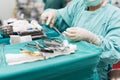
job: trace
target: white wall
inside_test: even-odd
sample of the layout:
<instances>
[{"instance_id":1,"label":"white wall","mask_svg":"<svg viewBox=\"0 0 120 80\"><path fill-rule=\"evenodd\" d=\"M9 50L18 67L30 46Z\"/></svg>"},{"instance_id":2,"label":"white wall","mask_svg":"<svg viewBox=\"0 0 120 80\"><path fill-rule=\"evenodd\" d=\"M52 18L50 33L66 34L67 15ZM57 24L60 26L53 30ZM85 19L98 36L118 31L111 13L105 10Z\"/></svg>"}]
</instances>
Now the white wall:
<instances>
[{"instance_id":1,"label":"white wall","mask_svg":"<svg viewBox=\"0 0 120 80\"><path fill-rule=\"evenodd\" d=\"M14 7L16 3L15 1L17 0L0 0L0 19L5 20L3 19L7 19L11 17L12 17L12 12Z\"/></svg>"},{"instance_id":2,"label":"white wall","mask_svg":"<svg viewBox=\"0 0 120 80\"><path fill-rule=\"evenodd\" d=\"M120 8L120 0L112 0L112 4Z\"/></svg>"}]
</instances>

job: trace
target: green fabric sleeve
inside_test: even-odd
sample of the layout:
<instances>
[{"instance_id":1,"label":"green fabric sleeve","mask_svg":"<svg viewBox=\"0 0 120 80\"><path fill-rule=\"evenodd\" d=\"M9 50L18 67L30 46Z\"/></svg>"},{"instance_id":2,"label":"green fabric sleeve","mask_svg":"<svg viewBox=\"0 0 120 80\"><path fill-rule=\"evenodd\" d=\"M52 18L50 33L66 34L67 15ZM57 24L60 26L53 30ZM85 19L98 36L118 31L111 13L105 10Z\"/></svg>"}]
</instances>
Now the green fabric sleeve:
<instances>
[{"instance_id":1,"label":"green fabric sleeve","mask_svg":"<svg viewBox=\"0 0 120 80\"><path fill-rule=\"evenodd\" d=\"M78 2L80 4L78 0L74 1L69 2L69 3L65 8L57 10L57 13L55 21L55 25L62 33L65 29L66 31L66 28L71 27L72 23L75 13L75 11L78 5L77 6Z\"/></svg>"},{"instance_id":2,"label":"green fabric sleeve","mask_svg":"<svg viewBox=\"0 0 120 80\"><path fill-rule=\"evenodd\" d=\"M104 52L103 53L101 56L102 60L101 58L102 62L103 62L107 64L111 64L115 63L120 60L120 18L117 16L120 16L120 12L119 14L120 10L118 9L116 9L113 14L110 20L109 21L108 26L106 30L107 32L106 31L106 36L104 37L100 36L101 41L101 45L100 45L102 48Z\"/></svg>"}]
</instances>

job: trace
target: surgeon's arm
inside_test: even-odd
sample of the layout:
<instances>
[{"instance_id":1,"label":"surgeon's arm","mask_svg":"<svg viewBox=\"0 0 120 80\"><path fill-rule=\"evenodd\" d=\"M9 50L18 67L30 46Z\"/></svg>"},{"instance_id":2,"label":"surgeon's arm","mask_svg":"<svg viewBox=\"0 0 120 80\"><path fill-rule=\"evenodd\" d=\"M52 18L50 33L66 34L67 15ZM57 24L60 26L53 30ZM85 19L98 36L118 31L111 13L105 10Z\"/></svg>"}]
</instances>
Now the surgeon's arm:
<instances>
[{"instance_id":1,"label":"surgeon's arm","mask_svg":"<svg viewBox=\"0 0 120 80\"><path fill-rule=\"evenodd\" d=\"M117 16L120 16L120 13L119 12L115 12L117 13L114 13L110 21L109 22L109 27L108 25L106 36L104 37L101 36L100 38L101 40L101 45L100 45L102 48L104 52L103 53L101 56L102 60L101 58L102 62L104 62L108 64L112 64L120 60L120 18Z\"/></svg>"},{"instance_id":2,"label":"surgeon's arm","mask_svg":"<svg viewBox=\"0 0 120 80\"><path fill-rule=\"evenodd\" d=\"M75 13L75 9L77 8L77 4L79 3L80 4L79 2L76 2L78 0L74 1L71 1L65 8L57 10L57 12L54 25L62 32L63 31L67 28L71 26L72 25L72 21L74 17Z\"/></svg>"}]
</instances>

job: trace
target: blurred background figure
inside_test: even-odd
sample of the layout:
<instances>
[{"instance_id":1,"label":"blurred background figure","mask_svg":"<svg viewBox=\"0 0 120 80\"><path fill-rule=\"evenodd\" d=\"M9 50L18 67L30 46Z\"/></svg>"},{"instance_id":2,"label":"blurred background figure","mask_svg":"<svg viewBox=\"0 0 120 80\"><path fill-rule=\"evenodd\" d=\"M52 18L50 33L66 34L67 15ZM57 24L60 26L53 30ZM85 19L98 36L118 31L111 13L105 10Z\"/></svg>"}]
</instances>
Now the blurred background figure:
<instances>
[{"instance_id":1,"label":"blurred background figure","mask_svg":"<svg viewBox=\"0 0 120 80\"><path fill-rule=\"evenodd\" d=\"M2 26L2 20L0 18L0 26Z\"/></svg>"},{"instance_id":2,"label":"blurred background figure","mask_svg":"<svg viewBox=\"0 0 120 80\"><path fill-rule=\"evenodd\" d=\"M39 21L39 17L44 10L44 6L45 6L43 2L43 0L16 0L16 4L17 3L15 8L14 11L14 12L17 14L13 16L18 19L24 19L22 18L26 19L31 20L33 19Z\"/></svg>"},{"instance_id":3,"label":"blurred background figure","mask_svg":"<svg viewBox=\"0 0 120 80\"><path fill-rule=\"evenodd\" d=\"M45 4L45 9L52 8L53 9L57 9L64 8L69 1L70 3L70 0L43 0Z\"/></svg>"}]
</instances>

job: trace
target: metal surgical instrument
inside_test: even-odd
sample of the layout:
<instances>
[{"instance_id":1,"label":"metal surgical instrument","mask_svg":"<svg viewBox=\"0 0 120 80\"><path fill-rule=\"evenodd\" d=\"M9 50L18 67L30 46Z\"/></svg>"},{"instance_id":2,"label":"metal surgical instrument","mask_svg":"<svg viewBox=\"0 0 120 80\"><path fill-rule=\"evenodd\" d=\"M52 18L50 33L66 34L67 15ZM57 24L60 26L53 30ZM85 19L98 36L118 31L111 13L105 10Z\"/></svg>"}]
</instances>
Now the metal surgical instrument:
<instances>
[{"instance_id":1,"label":"metal surgical instrument","mask_svg":"<svg viewBox=\"0 0 120 80\"><path fill-rule=\"evenodd\" d=\"M65 35L64 35L55 27L53 27L54 30L59 33L63 40L65 39Z\"/></svg>"}]
</instances>

